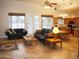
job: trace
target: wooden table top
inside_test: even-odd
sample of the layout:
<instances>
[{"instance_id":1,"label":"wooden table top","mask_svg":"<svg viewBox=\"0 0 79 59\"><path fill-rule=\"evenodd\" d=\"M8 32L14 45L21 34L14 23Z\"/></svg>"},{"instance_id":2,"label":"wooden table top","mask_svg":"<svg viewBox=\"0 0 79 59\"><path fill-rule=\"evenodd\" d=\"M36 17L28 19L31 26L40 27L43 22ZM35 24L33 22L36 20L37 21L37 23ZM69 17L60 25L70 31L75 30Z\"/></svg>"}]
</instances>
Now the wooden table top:
<instances>
[{"instance_id":1,"label":"wooden table top","mask_svg":"<svg viewBox=\"0 0 79 59\"><path fill-rule=\"evenodd\" d=\"M48 38L47 41L50 42L61 42L63 40L59 39L53 38Z\"/></svg>"}]
</instances>

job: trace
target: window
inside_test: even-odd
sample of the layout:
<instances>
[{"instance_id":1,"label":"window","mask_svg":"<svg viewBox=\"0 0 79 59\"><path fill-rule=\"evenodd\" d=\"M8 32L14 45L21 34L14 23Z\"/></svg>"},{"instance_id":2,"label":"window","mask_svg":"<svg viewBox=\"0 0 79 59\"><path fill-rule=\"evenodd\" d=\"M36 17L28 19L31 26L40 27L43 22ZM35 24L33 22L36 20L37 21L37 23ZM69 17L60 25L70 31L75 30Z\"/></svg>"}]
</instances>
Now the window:
<instances>
[{"instance_id":1,"label":"window","mask_svg":"<svg viewBox=\"0 0 79 59\"><path fill-rule=\"evenodd\" d=\"M43 28L51 29L51 28L53 24L53 18L49 16L42 16Z\"/></svg>"},{"instance_id":2,"label":"window","mask_svg":"<svg viewBox=\"0 0 79 59\"><path fill-rule=\"evenodd\" d=\"M24 20L25 14L17 13L9 13L9 28L24 28Z\"/></svg>"},{"instance_id":3,"label":"window","mask_svg":"<svg viewBox=\"0 0 79 59\"><path fill-rule=\"evenodd\" d=\"M59 20L58 18L58 24L62 25L63 23L64 25L64 19L60 18Z\"/></svg>"}]
</instances>

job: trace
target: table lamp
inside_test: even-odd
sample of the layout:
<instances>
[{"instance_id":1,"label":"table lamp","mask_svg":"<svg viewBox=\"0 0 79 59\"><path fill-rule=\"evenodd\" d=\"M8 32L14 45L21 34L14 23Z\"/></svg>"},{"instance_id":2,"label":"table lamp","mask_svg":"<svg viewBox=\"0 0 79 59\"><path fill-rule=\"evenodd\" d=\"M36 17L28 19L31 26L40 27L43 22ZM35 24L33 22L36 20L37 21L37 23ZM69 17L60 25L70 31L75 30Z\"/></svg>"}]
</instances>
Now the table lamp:
<instances>
[{"instance_id":1,"label":"table lamp","mask_svg":"<svg viewBox=\"0 0 79 59\"><path fill-rule=\"evenodd\" d=\"M57 34L59 33L59 29L58 28L56 24L52 31L55 35L55 38L57 38Z\"/></svg>"}]
</instances>

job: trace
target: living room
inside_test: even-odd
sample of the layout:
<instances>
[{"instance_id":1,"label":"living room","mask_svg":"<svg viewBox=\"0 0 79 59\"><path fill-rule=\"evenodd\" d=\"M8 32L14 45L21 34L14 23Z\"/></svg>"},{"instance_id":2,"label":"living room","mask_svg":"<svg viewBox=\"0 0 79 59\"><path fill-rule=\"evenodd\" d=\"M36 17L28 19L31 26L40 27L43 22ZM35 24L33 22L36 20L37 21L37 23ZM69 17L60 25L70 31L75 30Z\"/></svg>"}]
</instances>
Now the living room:
<instances>
[{"instance_id":1,"label":"living room","mask_svg":"<svg viewBox=\"0 0 79 59\"><path fill-rule=\"evenodd\" d=\"M0 46L3 44L1 43L5 41L9 42L7 41L16 42L18 44L18 48L19 50L16 49L9 52L10 51L5 52L1 52L0 55L0 59L21 59L19 58L24 59L45 59L43 58L52 59L78 59L78 40L77 40L79 35L78 32L79 18L79 14L77 13L79 13L78 9L79 9L78 3L79 1L75 0L61 0L63 1L57 0L58 1L54 0L49 0L47 1L52 1L56 3L57 3L57 4L50 8L44 8L44 4L45 4L44 2L48 0L41 0L43 1L39 0L40 1L36 0L0 0L0 15L1 13L0 18L0 44L1 44ZM49 48L46 46L41 45L40 42L36 41L32 44L34 44L33 48L31 45L30 47L24 44L24 39L20 40L19 38L19 40L15 39L9 40L7 35L5 33L6 30L10 28L22 28L26 30L27 32L26 36L29 36L30 35L34 37L30 37L32 38L30 39L35 39L37 40L34 36L34 33L36 33L36 30L41 30L45 28L48 28L54 30L51 28L55 26L56 24L58 27L58 28L62 29L62 28L70 32L70 34L67 35L67 41L64 37L62 43L62 50L60 47L54 48ZM12 25L12 21L10 20L15 19L11 17L13 16L20 16L24 17L21 19L23 19L23 23L19 25L15 24L14 25L13 27ZM73 28L71 33L71 30L72 29L68 29L68 26L70 22L74 24L76 28ZM18 20L14 22L16 22L16 23L20 20ZM11 56L8 55L12 54L11 55ZM47 5L49 5L48 3ZM34 56L33 54L34 52ZM27 37L26 38L27 40Z\"/></svg>"}]
</instances>

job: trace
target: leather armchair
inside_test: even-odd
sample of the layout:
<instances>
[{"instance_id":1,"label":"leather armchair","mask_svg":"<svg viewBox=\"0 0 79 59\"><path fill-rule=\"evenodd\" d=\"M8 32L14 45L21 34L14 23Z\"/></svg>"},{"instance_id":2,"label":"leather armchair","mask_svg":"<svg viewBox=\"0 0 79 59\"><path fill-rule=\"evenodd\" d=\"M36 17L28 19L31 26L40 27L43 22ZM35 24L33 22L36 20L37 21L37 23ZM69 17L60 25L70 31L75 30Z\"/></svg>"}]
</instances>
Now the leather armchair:
<instances>
[{"instance_id":1,"label":"leather armchair","mask_svg":"<svg viewBox=\"0 0 79 59\"><path fill-rule=\"evenodd\" d=\"M36 32L34 34L35 38L39 41L45 45L45 42L47 38L51 38L47 35L52 32L51 31L50 29L43 29L41 30L36 30Z\"/></svg>"}]
</instances>

